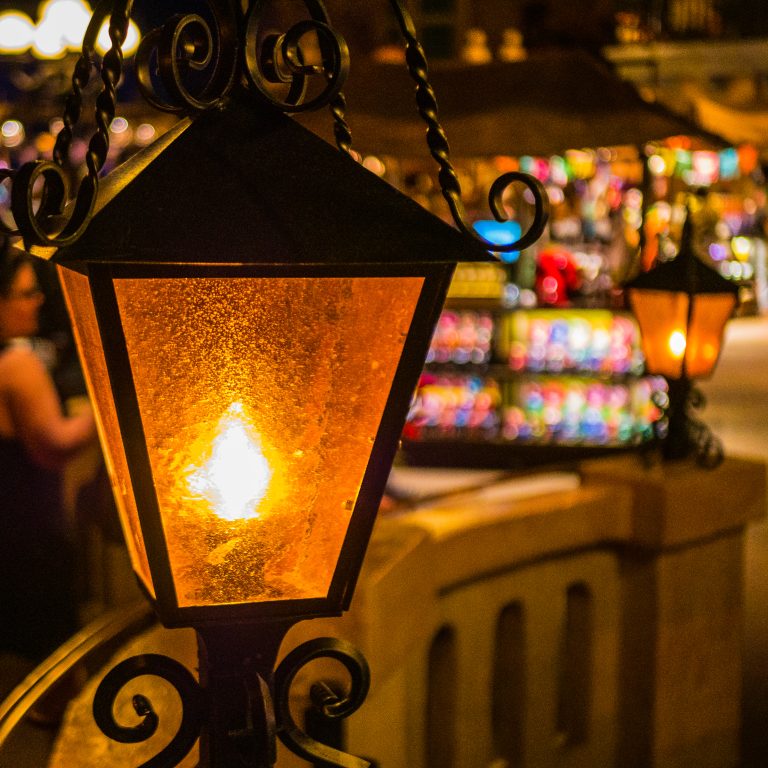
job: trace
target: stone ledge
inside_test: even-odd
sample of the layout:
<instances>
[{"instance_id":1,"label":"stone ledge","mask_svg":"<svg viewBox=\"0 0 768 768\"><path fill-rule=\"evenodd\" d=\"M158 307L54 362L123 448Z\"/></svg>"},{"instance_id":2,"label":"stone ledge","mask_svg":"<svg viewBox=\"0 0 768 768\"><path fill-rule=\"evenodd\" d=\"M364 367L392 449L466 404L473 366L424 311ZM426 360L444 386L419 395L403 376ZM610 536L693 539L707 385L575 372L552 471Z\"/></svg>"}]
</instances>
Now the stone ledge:
<instances>
[{"instance_id":1,"label":"stone ledge","mask_svg":"<svg viewBox=\"0 0 768 768\"><path fill-rule=\"evenodd\" d=\"M610 483L631 489L633 498L632 509L632 529L628 543L651 549L662 549L685 546L746 525L766 515L766 465L760 461L728 457L715 470L705 470L688 461L657 463L648 468L638 456L624 456L616 458L583 462L581 469L585 483Z\"/></svg>"},{"instance_id":2,"label":"stone ledge","mask_svg":"<svg viewBox=\"0 0 768 768\"><path fill-rule=\"evenodd\" d=\"M649 552L673 551L726 535L765 515L766 482L764 465L760 462L729 458L716 471L703 470L688 462L646 467L638 457L622 456L585 462L580 487L517 500L480 503L481 494L471 494L379 520L367 554L351 611L342 618L330 621L343 634L348 631L366 651L381 645L379 639L389 637L386 647L376 649L382 657L380 669L395 669L412 646L421 644L434 626L440 598L466 585L535 563L597 548L628 547ZM401 632L387 623L399 615L408 624L408 632ZM721 503L722 489L730 488L730 503Z\"/></svg>"},{"instance_id":3,"label":"stone ledge","mask_svg":"<svg viewBox=\"0 0 768 768\"><path fill-rule=\"evenodd\" d=\"M451 585L479 579L501 570L506 570L534 561L611 542L624 541L631 533L632 497L628 489L595 482L570 491L550 493L520 501L433 507L428 510L414 511L397 524L400 529L417 530L424 536L419 546L408 555L422 567L426 567L425 577L443 590L450 590ZM384 521L373 541L374 552L387 538L388 521ZM470 555L474 552L482 552L482 561Z\"/></svg>"}]
</instances>

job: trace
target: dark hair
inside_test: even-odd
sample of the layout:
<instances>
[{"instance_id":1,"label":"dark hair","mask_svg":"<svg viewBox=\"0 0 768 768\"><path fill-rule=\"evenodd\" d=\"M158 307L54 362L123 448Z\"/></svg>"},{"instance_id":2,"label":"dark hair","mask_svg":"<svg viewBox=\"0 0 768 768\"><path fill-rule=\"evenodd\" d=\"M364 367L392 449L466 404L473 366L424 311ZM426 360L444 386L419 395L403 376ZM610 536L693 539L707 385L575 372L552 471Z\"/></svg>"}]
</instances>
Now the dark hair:
<instances>
[{"instance_id":1,"label":"dark hair","mask_svg":"<svg viewBox=\"0 0 768 768\"><path fill-rule=\"evenodd\" d=\"M0 297L7 297L10 293L13 282L18 272L23 265L31 263L31 258L28 254L12 245L7 238L0 246Z\"/></svg>"}]
</instances>

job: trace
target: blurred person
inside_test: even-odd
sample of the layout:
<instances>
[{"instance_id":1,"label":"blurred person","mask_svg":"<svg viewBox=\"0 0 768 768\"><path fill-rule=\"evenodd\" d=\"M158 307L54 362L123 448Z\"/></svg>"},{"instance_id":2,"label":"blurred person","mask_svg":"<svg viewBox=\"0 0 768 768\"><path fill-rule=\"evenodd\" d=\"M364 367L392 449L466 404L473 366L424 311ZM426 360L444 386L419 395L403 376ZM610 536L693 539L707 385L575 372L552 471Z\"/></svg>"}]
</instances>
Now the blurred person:
<instances>
[{"instance_id":1,"label":"blurred person","mask_svg":"<svg viewBox=\"0 0 768 768\"><path fill-rule=\"evenodd\" d=\"M96 439L95 421L89 407L74 416L65 415L50 375L28 340L36 334L43 297L30 257L6 244L0 253L0 652L16 653L33 661L40 661L76 631L78 625L74 575L74 551L63 510L61 494L61 470L69 458Z\"/></svg>"}]
</instances>

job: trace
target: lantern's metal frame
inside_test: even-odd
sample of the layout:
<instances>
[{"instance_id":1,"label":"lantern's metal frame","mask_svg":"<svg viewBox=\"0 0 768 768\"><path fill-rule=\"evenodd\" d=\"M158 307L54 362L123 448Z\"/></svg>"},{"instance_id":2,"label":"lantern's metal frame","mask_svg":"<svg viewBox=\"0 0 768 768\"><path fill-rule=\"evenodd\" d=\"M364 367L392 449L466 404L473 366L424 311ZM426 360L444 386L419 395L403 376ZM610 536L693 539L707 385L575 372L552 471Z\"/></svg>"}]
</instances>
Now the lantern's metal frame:
<instances>
[{"instance_id":1,"label":"lantern's metal frame","mask_svg":"<svg viewBox=\"0 0 768 768\"><path fill-rule=\"evenodd\" d=\"M348 607L363 554L353 556L342 555L327 599L267 603L246 618L217 606L215 619L189 608L161 617L168 624L195 625L200 641L201 683L176 661L150 653L121 663L101 682L94 703L94 719L106 735L121 742L143 742L155 732L159 719L146 697L134 696L134 708L143 721L132 729L116 724L112 710L116 695L130 679L149 674L165 678L180 694L184 711L179 731L170 744L141 768L169 768L182 760L200 736L202 766L244 765L265 768L274 764L276 735L293 752L316 763L344 768L364 768L368 762L320 744L305 734L294 721L288 704L290 687L300 669L320 656L335 659L349 671L350 693L339 696L323 685L312 686L312 699L325 718L344 718L363 702L369 683L367 663L351 646L325 637L300 646L275 667L278 650L286 631L300 619L321 615L337 615ZM350 66L346 42L332 26L321 0L302 0L307 17L280 34L264 28L269 9L281 0L206 0L207 15L178 13L143 39L136 56L137 79L144 98L157 109L182 115L223 108L235 89L244 86L284 112L295 113L329 106L338 149L350 155L352 139L342 89ZM122 49L133 8L133 0L101 0L92 15L72 77L72 86L51 161L29 162L17 170L0 170L0 181L9 180L15 229L0 224L6 237L20 236L28 250L68 248L81 239L95 212L100 175L109 153L109 125L114 117L123 63ZM439 120L435 94L429 82L427 59L403 1L389 0L404 41L407 68L415 84L417 108L426 125L427 148L439 167L439 183L458 229L492 254L524 249L539 239L548 218L548 195L539 181L525 173L505 172L490 188L489 204L495 218L504 221L503 193L513 182L525 185L533 199L533 223L518 241L499 245L478 236L466 219L458 175L451 162L448 141ZM96 128L86 153L86 171L71 202L66 167L74 130L81 117L84 93L96 64L95 43L99 28L108 17L111 47L100 62L102 88L95 105ZM111 263L87 268L95 303L115 316L116 307L112 277L144 274L142 266ZM384 463L367 469L358 503L371 504L381 496L386 478ZM422 295L445 295L453 266L437 263L428 269ZM121 324L115 321L103 335L106 355L115 368L127 370L124 342L110 336ZM388 411L406 412L407 402L390 402L376 438L396 445L395 422ZM317 37L321 62L307 63L301 44L311 32ZM142 424L135 413L119 417L122 432L141 436ZM169 582L167 558L163 552L161 572L152 573L156 589ZM441 308L435 304L413 322L434 325ZM195 265L198 275L234 274L231 268ZM395 378L414 374L415 362L403 359ZM347 538L369 538L372 520L366 520L366 530L348 530ZM137 463L149 466L143 439L130 441L141 454ZM297 266L296 275L332 275L333 269L309 270ZM269 275L263 266L240 267L246 275ZM378 265L370 274L403 274L403 263L389 273ZM126 375L126 395L136 397L131 377ZM233 632L231 621L242 622Z\"/></svg>"},{"instance_id":2,"label":"lantern's metal frame","mask_svg":"<svg viewBox=\"0 0 768 768\"><path fill-rule=\"evenodd\" d=\"M115 396L123 405L117 414L140 516L155 595L140 581L142 588L166 627L192 626L198 628L223 624L331 616L348 609L363 556L360 547L351 544L369 540L374 522L373 515L358 514L358 510L375 509L384 490L411 394L399 381L414 381L422 369L418 362L426 357L429 337L441 310L441 304L433 299L445 295L453 272L452 265L442 263L428 264L355 265L355 277L387 277L420 276L424 280L401 358L371 451L381 461L369 462L364 475L328 593L325 597L268 601L244 605L179 606L164 535L158 499L153 489L152 473L131 365L128 355L113 280L118 279L147 279L179 276L179 265L113 263L89 264L88 274L111 382L121 390ZM256 264L240 265L185 265L181 267L186 278L288 277L349 277L349 269L343 265L281 265L279 271L275 267Z\"/></svg>"}]
</instances>

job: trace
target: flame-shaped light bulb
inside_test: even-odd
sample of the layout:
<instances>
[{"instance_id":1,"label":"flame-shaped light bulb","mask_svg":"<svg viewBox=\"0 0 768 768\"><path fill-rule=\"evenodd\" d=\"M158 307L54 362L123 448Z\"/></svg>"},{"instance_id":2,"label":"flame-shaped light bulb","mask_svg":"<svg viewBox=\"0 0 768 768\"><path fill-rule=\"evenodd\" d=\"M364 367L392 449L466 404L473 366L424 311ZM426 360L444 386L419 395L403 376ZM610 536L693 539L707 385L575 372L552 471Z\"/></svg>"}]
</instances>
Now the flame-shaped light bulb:
<instances>
[{"instance_id":1,"label":"flame-shaped light bulb","mask_svg":"<svg viewBox=\"0 0 768 768\"><path fill-rule=\"evenodd\" d=\"M253 424L247 417L241 402L237 401L230 406L220 419L216 427L209 458L199 467L191 466L187 471L187 484L192 494L208 501L214 514L223 519L232 522L257 518L261 516L259 507L268 490L272 474L269 464L261 449L260 437Z\"/></svg>"},{"instance_id":2,"label":"flame-shaped light bulb","mask_svg":"<svg viewBox=\"0 0 768 768\"><path fill-rule=\"evenodd\" d=\"M670 336L668 343L670 351L675 358L681 358L685 352L687 344L686 337L683 332L678 330L673 332Z\"/></svg>"}]
</instances>

